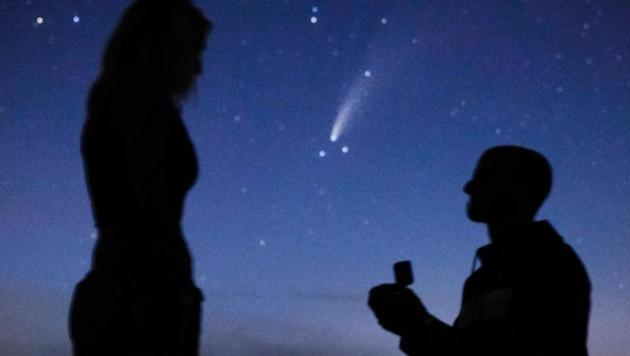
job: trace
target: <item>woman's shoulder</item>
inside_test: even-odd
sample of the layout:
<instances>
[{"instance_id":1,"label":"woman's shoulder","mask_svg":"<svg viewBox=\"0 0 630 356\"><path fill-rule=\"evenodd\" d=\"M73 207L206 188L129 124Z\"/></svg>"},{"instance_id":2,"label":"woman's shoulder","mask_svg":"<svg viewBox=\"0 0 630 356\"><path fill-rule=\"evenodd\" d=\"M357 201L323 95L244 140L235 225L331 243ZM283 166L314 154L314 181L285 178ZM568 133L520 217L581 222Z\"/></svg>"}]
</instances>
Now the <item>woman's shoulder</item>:
<instances>
[{"instance_id":1,"label":"woman's shoulder","mask_svg":"<svg viewBox=\"0 0 630 356\"><path fill-rule=\"evenodd\" d=\"M132 134L158 128L162 122L178 113L168 96L160 94L149 88L139 86L132 83L117 83L100 79L93 87L90 96L88 107L88 115L87 122L94 122L98 128Z\"/></svg>"}]
</instances>

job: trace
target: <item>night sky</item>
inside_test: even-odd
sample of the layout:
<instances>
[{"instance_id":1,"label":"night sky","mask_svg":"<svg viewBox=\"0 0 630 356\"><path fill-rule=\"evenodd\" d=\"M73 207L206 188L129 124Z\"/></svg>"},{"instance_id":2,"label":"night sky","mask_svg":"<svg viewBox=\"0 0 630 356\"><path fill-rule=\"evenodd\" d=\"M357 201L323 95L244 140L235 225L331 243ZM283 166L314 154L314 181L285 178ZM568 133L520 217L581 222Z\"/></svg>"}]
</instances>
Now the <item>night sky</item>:
<instances>
[{"instance_id":1,"label":"night sky","mask_svg":"<svg viewBox=\"0 0 630 356\"><path fill-rule=\"evenodd\" d=\"M626 1L250 1L195 1L215 24L204 58L204 71L182 112L199 157L202 173L187 199L184 222L186 237L195 259L195 279L205 294L202 354L225 355L398 355L398 338L380 329L365 302L371 286L393 280L391 264L400 259L412 259L416 278L414 288L430 311L450 324L458 314L462 284L470 272L476 248L487 243L485 227L466 220L464 186L483 150L498 144L518 144L546 154L555 170L554 190L538 217L550 220L583 259L594 286L588 349L592 355L627 355L630 345L627 330L630 317L630 178L630 4ZM89 270L95 234L79 148L87 92L99 73L102 49L129 0L0 0L0 353L18 355L65 355L70 350L66 321L73 286ZM344 122L331 143L335 119Z\"/></svg>"}]
</instances>

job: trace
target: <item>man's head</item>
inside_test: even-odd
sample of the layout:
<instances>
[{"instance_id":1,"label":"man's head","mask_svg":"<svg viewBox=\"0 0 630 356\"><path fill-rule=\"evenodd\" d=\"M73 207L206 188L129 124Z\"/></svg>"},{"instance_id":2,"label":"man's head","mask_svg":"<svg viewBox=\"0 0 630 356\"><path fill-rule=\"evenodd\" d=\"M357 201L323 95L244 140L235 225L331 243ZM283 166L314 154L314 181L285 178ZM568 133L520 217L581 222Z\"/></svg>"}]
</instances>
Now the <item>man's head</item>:
<instances>
[{"instance_id":1,"label":"man's head","mask_svg":"<svg viewBox=\"0 0 630 356\"><path fill-rule=\"evenodd\" d=\"M550 192L552 180L552 172L550 164L542 154L532 150L516 146L496 146L484 152L477 165L473 178L465 185L464 190L470 197L467 209L468 216L472 221L490 224L507 224L531 221Z\"/></svg>"}]
</instances>

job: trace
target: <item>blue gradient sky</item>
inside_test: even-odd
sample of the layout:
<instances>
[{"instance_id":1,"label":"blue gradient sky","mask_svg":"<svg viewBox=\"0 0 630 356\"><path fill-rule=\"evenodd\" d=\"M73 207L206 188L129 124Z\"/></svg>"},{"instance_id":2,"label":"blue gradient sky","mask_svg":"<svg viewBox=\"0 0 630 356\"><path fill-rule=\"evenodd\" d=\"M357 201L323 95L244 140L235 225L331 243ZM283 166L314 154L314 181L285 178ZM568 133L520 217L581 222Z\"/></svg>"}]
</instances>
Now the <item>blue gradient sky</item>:
<instances>
[{"instance_id":1,"label":"blue gradient sky","mask_svg":"<svg viewBox=\"0 0 630 356\"><path fill-rule=\"evenodd\" d=\"M624 355L630 347L627 335L630 288L630 179L630 6L622 1L196 1L216 25L203 60L205 72L184 108L184 117L200 158L201 176L187 199L184 226L195 261L195 277L205 294L203 353L225 355L395 355L398 340L380 329L364 302L370 286L392 280L391 263L401 259L413 260L416 277L415 288L431 312L450 323L457 315L462 284L470 271L475 248L487 242L484 228L466 220L463 187L483 150L497 144L520 144L539 150L549 158L555 169L555 188L539 217L549 219L583 258L594 285L589 344L592 355ZM67 354L69 347L65 322L73 286L88 271L95 235L78 146L88 89L98 74L102 48L128 1L59 0L0 1L0 321L0 353L32 355ZM335 117L356 84L362 97L341 137L333 144L329 139Z\"/></svg>"}]
</instances>

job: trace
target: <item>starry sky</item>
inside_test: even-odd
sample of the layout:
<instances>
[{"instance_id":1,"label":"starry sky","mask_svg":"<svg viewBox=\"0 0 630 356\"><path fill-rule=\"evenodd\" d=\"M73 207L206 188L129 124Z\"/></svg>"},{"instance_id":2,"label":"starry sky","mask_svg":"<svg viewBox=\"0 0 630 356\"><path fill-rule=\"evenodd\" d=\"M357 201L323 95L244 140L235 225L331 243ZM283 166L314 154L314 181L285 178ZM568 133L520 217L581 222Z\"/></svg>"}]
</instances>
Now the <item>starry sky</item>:
<instances>
[{"instance_id":1,"label":"starry sky","mask_svg":"<svg viewBox=\"0 0 630 356\"><path fill-rule=\"evenodd\" d=\"M630 5L625 1L540 0L522 1L199 1L195 1L216 25L204 55L204 71L182 112L199 157L202 173L187 199L184 222L186 236L195 259L195 279L206 295L201 353L208 355L397 355L397 338L380 329L365 303L369 287L393 280L391 265L402 258L413 261L416 281L413 287L433 314L451 323L458 313L462 284L470 272L475 249L487 242L485 228L466 219L464 186L483 150L497 144L518 144L538 150L547 156L555 170L554 190L538 217L550 220L583 259L594 286L589 341L591 355L623 355L630 347L627 331L630 290L630 179ZM78 146L88 89L98 75L103 47L129 0L0 0L0 349L0 353L18 355L65 355L70 349L65 321L73 287L88 270L95 233Z\"/></svg>"}]
</instances>

